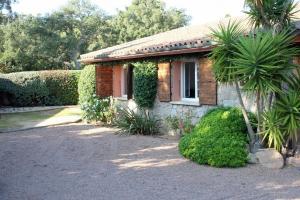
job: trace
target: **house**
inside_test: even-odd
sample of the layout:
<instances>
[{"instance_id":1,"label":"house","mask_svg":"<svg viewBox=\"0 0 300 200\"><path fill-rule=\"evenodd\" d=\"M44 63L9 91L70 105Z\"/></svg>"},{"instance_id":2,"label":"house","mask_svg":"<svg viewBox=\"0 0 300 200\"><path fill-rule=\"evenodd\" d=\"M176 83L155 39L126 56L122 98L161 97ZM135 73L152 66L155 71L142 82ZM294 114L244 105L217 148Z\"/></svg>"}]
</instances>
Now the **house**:
<instances>
[{"instance_id":1,"label":"house","mask_svg":"<svg viewBox=\"0 0 300 200\"><path fill-rule=\"evenodd\" d=\"M212 71L212 65L208 55L214 47L214 43L209 36L211 32L210 27L214 27L219 23L194 26L188 26L165 32L104 49L81 55L81 62L85 64L96 64L96 70L97 94L101 97L112 96L121 104L131 107L136 107L132 98L132 67L131 63L142 60L149 59L157 62L158 70L158 93L154 108L152 110L155 114L163 118L169 115L175 115L180 116L187 112L192 111L195 116L195 120L202 116L208 110L216 106L233 106L238 105L238 99L234 87L218 84L215 80ZM253 101L248 96L247 100L245 101L247 109L252 110L254 109ZM300 23L296 23L297 30L300 30ZM300 40L297 36L295 43L299 44Z\"/></svg>"}]
</instances>

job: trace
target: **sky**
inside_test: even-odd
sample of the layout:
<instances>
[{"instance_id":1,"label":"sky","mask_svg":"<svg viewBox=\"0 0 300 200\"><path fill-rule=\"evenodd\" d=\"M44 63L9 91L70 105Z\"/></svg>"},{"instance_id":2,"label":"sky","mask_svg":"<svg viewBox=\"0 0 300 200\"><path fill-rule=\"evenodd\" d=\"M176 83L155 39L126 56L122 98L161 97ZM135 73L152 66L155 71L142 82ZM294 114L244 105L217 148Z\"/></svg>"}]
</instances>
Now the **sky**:
<instances>
[{"instance_id":1,"label":"sky","mask_svg":"<svg viewBox=\"0 0 300 200\"><path fill-rule=\"evenodd\" d=\"M173 7L185 9L186 13L192 17L190 24L200 24L221 19L225 17L225 15L229 14L232 16L237 16L242 15L243 6L244 0L163 0L166 4L167 8ZM67 0L17 0L20 2L12 6L13 10L19 13L36 15L39 14L43 14L51 12L66 4ZM121 10L125 9L125 7L130 5L131 0L90 0L96 4L107 13L112 15L117 13L117 10Z\"/></svg>"}]
</instances>

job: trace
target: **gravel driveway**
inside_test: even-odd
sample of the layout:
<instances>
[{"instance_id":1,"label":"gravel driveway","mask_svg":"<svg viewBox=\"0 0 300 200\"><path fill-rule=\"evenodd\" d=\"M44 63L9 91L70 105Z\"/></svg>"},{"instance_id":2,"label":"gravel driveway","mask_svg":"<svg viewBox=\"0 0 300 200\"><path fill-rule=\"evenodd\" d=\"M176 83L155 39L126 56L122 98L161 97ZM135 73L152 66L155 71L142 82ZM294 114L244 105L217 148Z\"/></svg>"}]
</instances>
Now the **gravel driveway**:
<instances>
[{"instance_id":1,"label":"gravel driveway","mask_svg":"<svg viewBox=\"0 0 300 200\"><path fill-rule=\"evenodd\" d=\"M177 141L159 138L138 136L116 136L113 129L101 128L89 125L75 125L60 126L0 134L0 199L23 200L71 200L75 199L82 200L96 199L127 200L137 200L212 199L300 199L300 170L295 168L288 168L281 170L269 170L256 165L235 169L220 169L197 165L182 158L178 153Z\"/></svg>"}]
</instances>

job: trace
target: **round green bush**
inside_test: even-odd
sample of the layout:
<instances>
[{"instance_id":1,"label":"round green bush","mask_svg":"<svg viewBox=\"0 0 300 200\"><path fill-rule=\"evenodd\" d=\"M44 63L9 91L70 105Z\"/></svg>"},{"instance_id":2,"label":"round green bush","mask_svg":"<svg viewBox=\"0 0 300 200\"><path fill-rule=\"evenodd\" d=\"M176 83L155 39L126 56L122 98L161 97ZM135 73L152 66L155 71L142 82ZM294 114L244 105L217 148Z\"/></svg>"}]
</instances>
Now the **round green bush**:
<instances>
[{"instance_id":1,"label":"round green bush","mask_svg":"<svg viewBox=\"0 0 300 200\"><path fill-rule=\"evenodd\" d=\"M81 105L93 99L93 96L96 92L96 77L95 66L93 65L89 65L85 66L81 73L79 80L78 86L79 100L79 104Z\"/></svg>"},{"instance_id":2,"label":"round green bush","mask_svg":"<svg viewBox=\"0 0 300 200\"><path fill-rule=\"evenodd\" d=\"M153 107L156 96L157 90L157 66L155 63L151 62L140 62L134 64L134 85L133 89L134 97L135 101L140 108L151 108Z\"/></svg>"},{"instance_id":3,"label":"round green bush","mask_svg":"<svg viewBox=\"0 0 300 200\"><path fill-rule=\"evenodd\" d=\"M179 152L185 157L199 164L206 164L217 167L240 167L245 165L248 159L247 144L248 140L247 135L247 128L243 118L242 112L237 108L221 107L223 108L217 108L210 111L205 115L195 127L191 133L182 137L179 143ZM254 116L250 115L252 121L256 120Z\"/></svg>"},{"instance_id":4,"label":"round green bush","mask_svg":"<svg viewBox=\"0 0 300 200\"><path fill-rule=\"evenodd\" d=\"M0 74L0 92L7 93L13 96L13 100L11 103L12 106L28 106L51 105L72 105L77 104L78 98L77 85L80 72L79 70L54 70L52 71L40 71L20 72L5 74Z\"/></svg>"}]
</instances>

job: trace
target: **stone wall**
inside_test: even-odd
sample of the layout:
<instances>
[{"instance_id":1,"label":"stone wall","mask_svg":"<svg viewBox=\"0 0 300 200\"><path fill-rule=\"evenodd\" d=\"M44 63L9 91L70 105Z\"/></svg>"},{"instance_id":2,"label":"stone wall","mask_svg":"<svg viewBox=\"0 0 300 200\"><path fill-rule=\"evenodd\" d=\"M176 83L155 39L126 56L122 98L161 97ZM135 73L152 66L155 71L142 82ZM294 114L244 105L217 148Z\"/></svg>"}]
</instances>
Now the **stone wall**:
<instances>
[{"instance_id":1,"label":"stone wall","mask_svg":"<svg viewBox=\"0 0 300 200\"><path fill-rule=\"evenodd\" d=\"M240 106L237 94L234 86L220 85L218 87L218 105L221 106ZM254 95L243 93L242 95L243 101L247 110L254 112L256 111L255 100L255 99Z\"/></svg>"},{"instance_id":2,"label":"stone wall","mask_svg":"<svg viewBox=\"0 0 300 200\"><path fill-rule=\"evenodd\" d=\"M187 113L191 113L192 117L192 121L194 124L198 122L201 117L209 110L216 107L216 106L185 104L184 105L179 102L160 102L157 97L154 107L150 112L160 119L161 123L161 131L165 134L173 134L168 129L164 121L167 116L177 116L183 118ZM234 87L230 86L220 85L222 86L218 86L218 106L239 106L237 95ZM137 104L132 100L128 100L120 98L116 98L116 105L122 106L126 106L133 110L137 110ZM253 98L244 94L243 97L245 104L246 108L250 111L254 112L255 108Z\"/></svg>"}]
</instances>

